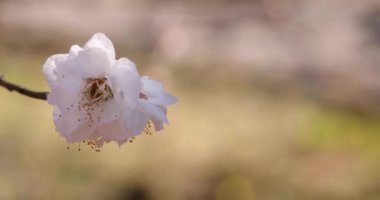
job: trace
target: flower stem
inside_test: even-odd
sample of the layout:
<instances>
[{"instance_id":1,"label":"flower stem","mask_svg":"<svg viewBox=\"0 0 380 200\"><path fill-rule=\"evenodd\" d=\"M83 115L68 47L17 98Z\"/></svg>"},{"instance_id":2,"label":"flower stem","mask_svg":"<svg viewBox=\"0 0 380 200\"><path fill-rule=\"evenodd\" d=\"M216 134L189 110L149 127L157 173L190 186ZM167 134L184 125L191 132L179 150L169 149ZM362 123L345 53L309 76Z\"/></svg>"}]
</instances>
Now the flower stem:
<instances>
[{"instance_id":1,"label":"flower stem","mask_svg":"<svg viewBox=\"0 0 380 200\"><path fill-rule=\"evenodd\" d=\"M4 87L5 88L10 92L15 91L21 94L29 97L38 99L43 100L47 100L47 96L48 92L38 92L32 91L23 87L17 85L6 81L3 79L3 75L0 74L0 86Z\"/></svg>"}]
</instances>

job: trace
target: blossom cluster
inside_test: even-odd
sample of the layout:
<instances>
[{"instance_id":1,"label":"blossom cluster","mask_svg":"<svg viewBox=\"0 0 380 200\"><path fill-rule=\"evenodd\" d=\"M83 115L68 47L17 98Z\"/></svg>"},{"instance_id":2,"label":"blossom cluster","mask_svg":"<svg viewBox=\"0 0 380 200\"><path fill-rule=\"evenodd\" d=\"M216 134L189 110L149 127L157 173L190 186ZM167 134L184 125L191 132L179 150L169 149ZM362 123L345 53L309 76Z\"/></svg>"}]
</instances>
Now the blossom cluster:
<instances>
[{"instance_id":1,"label":"blossom cluster","mask_svg":"<svg viewBox=\"0 0 380 200\"><path fill-rule=\"evenodd\" d=\"M102 33L97 33L82 47L76 45L72 46L68 54L59 54L49 57L43 66L43 72L51 90L47 97L49 104L54 105L54 110L53 114L56 130L66 139L68 143L85 142L98 150L104 143L113 141L121 145L143 132L151 133L149 129L152 123L156 131L163 129L163 124L169 124L166 106L176 103L176 98L165 91L163 86L160 82L153 80L146 76L140 76L134 63L126 58L116 59L114 46L110 39Z\"/></svg>"}]
</instances>

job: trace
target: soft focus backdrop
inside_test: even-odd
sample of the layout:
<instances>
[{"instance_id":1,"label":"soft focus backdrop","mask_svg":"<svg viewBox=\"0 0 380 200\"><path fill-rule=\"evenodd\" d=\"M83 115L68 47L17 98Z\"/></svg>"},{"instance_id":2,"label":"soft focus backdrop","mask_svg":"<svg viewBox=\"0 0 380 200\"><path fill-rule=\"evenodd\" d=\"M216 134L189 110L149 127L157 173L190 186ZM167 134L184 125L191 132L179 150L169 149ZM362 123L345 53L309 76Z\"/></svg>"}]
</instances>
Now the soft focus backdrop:
<instances>
[{"instance_id":1,"label":"soft focus backdrop","mask_svg":"<svg viewBox=\"0 0 380 200\"><path fill-rule=\"evenodd\" d=\"M136 63L140 72L164 83L167 90L178 96L179 102L169 108L170 125L163 132L138 136L134 143L128 143L120 148L115 144L107 144L99 154L84 146L80 152L74 144L67 150L65 141L55 132L52 117L52 107L43 101L32 99L0 89L0 199L61 200L65 199L188 200L296 200L306 199L327 200L380 200L380 2L376 0L239 0L180 1L77 0L0 0L0 73L5 75L6 80L40 91L48 89L40 68L49 55L67 52L72 44L83 45L95 32L105 32L114 42L118 57L128 57Z\"/></svg>"}]
</instances>

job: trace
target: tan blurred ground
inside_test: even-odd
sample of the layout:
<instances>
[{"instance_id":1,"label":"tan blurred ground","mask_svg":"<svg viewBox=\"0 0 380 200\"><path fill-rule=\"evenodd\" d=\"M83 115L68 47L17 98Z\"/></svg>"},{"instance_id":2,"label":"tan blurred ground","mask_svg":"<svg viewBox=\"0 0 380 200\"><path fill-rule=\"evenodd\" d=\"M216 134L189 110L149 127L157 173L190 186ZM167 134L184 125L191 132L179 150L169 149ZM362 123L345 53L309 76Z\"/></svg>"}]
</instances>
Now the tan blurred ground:
<instances>
[{"instance_id":1,"label":"tan blurred ground","mask_svg":"<svg viewBox=\"0 0 380 200\"><path fill-rule=\"evenodd\" d=\"M41 71L41 66L47 57L53 54L67 52L70 46L76 43L82 45L94 32L104 32L114 41L118 57L127 57L136 62L141 73L162 81L168 89L179 98L178 104L169 108L170 125L161 133L139 136L134 143L119 147L112 144L105 146L99 154L84 147L79 153L74 144L67 152L65 141L55 133L51 116L52 108L45 102L31 99L0 89L0 165L0 199L179 199L252 199L269 200L304 199L339 200L380 199L380 151L378 144L380 137L380 7L379 1L329 0L164 1L135 1L109 0L85 1L1 0L0 5L0 72L9 80L39 90L48 90Z\"/></svg>"}]
</instances>

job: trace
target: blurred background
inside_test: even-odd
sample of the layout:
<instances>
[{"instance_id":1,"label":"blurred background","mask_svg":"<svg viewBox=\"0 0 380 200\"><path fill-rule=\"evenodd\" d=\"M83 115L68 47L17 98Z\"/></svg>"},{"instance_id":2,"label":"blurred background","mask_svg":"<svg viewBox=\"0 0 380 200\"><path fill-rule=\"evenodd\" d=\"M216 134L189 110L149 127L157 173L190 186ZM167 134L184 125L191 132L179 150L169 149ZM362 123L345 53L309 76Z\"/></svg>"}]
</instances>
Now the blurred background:
<instances>
[{"instance_id":1,"label":"blurred background","mask_svg":"<svg viewBox=\"0 0 380 200\"><path fill-rule=\"evenodd\" d=\"M52 116L52 107L43 101L32 99L0 89L0 199L58 199L193 200L292 200L304 199L327 200L380 200L380 2L376 0L243 0L176 1L162 0L157 1L107 0L78 1L74 0L0 0L0 73L5 75L6 80L40 91L47 91L48 87L41 72L41 66L50 55L67 52L72 44L83 45L95 32L105 32L114 43L118 57L127 57L136 63L140 72L164 83L166 89L178 97L179 102L169 108L170 125L163 132L138 136L135 141L119 148L116 144L105 145L99 154L84 146L80 152L74 144L67 150L65 140L55 133Z\"/></svg>"}]
</instances>

